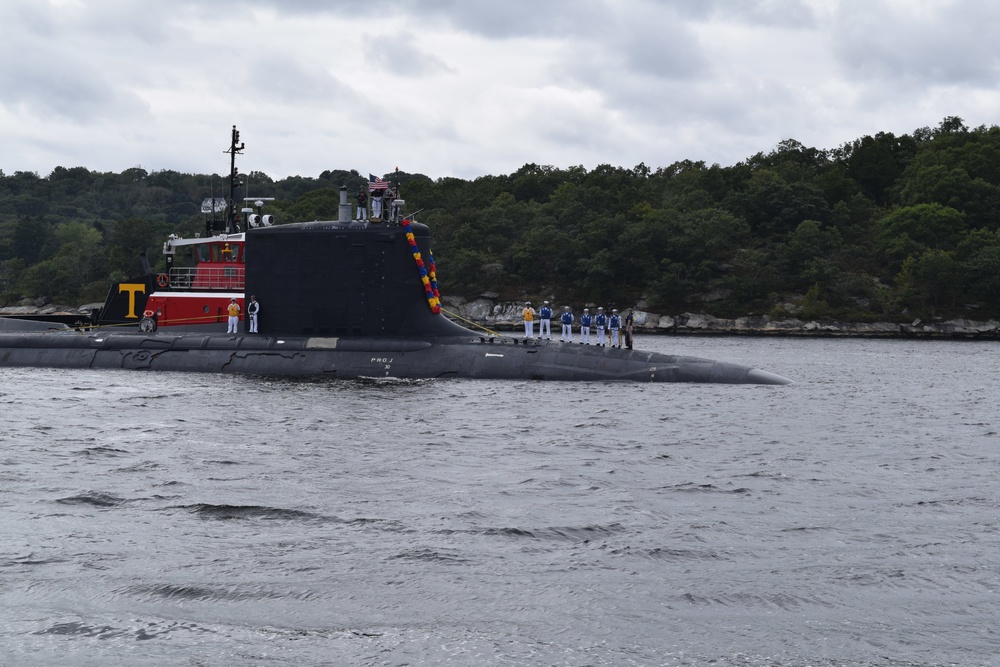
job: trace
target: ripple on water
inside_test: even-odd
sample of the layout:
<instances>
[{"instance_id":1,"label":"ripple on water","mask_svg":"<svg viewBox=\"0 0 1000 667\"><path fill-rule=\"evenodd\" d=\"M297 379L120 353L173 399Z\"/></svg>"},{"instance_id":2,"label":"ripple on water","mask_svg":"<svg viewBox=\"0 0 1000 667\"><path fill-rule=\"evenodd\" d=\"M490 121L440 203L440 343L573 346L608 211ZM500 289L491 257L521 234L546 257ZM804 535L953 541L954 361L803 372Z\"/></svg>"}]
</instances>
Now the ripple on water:
<instances>
[{"instance_id":1,"label":"ripple on water","mask_svg":"<svg viewBox=\"0 0 1000 667\"><path fill-rule=\"evenodd\" d=\"M94 491L89 491L80 494L58 499L54 502L65 505L79 505L106 508L114 507L122 505L128 502L128 500L106 493Z\"/></svg>"},{"instance_id":2,"label":"ripple on water","mask_svg":"<svg viewBox=\"0 0 1000 667\"><path fill-rule=\"evenodd\" d=\"M1000 651L994 611L1000 583L1000 529L997 525L1000 409L990 393L997 369L995 345L873 341L665 338L639 342L663 351L744 363L797 379L788 387L460 381L341 381L0 368L0 501L1 643L10 664L161 664L243 664L707 665L727 667L990 665Z\"/></svg>"},{"instance_id":3,"label":"ripple on water","mask_svg":"<svg viewBox=\"0 0 1000 667\"><path fill-rule=\"evenodd\" d=\"M217 520L248 520L255 519L288 521L293 520L298 521L323 519L320 515L309 511L250 505L221 505L199 503L197 504L176 506L172 509L183 509L204 519Z\"/></svg>"}]
</instances>

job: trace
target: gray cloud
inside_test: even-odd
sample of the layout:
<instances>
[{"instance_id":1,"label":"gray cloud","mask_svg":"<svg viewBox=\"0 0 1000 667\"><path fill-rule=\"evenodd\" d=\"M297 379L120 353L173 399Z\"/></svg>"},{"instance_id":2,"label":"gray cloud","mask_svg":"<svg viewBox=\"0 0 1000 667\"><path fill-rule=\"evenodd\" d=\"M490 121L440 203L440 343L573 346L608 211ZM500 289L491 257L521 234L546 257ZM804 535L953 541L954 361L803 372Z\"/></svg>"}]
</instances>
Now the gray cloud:
<instances>
[{"instance_id":1,"label":"gray cloud","mask_svg":"<svg viewBox=\"0 0 1000 667\"><path fill-rule=\"evenodd\" d=\"M149 107L135 94L88 61L66 51L52 48L44 42L22 43L5 42L0 49L0 59L8 63L18 62L18 66L0 67L0 105L45 119L58 118L73 119L83 122L99 119L120 118L144 115Z\"/></svg>"},{"instance_id":2,"label":"gray cloud","mask_svg":"<svg viewBox=\"0 0 1000 667\"><path fill-rule=\"evenodd\" d=\"M7 109L19 109L43 119L57 117L77 120L81 122L141 115L149 109L137 96L113 87L99 74L66 61L51 60L43 65L34 63L0 72L0 98Z\"/></svg>"},{"instance_id":3,"label":"gray cloud","mask_svg":"<svg viewBox=\"0 0 1000 667\"><path fill-rule=\"evenodd\" d=\"M531 0L506 0L502 2L469 2L465 0L414 0L406 3L409 13L416 16L431 15L437 21L449 24L458 29L493 39L506 39L534 36L557 36L576 35L600 30L609 13L609 5L615 4L600 0L575 0L571 3Z\"/></svg>"},{"instance_id":4,"label":"gray cloud","mask_svg":"<svg viewBox=\"0 0 1000 667\"><path fill-rule=\"evenodd\" d=\"M620 72L625 75L634 74L648 75L660 79L676 80L693 79L704 73L706 62L697 39L670 15L651 14L639 17L635 26L618 25L610 37L609 42L622 59Z\"/></svg>"},{"instance_id":5,"label":"gray cloud","mask_svg":"<svg viewBox=\"0 0 1000 667\"><path fill-rule=\"evenodd\" d=\"M1000 74L1000 50L993 32L1000 19L1000 4L964 1L938 4L891 5L882 0L848 0L839 5L832 31L835 52L846 73L863 80L889 85L895 90L913 85L946 85L969 84L995 88Z\"/></svg>"},{"instance_id":6,"label":"gray cloud","mask_svg":"<svg viewBox=\"0 0 1000 667\"><path fill-rule=\"evenodd\" d=\"M255 57L247 62L239 71L239 75L231 78L224 84L234 99L244 99L247 105L278 103L303 107L315 103L334 105L358 104L362 97L351 87L332 74L327 68L318 63L303 64L289 57L268 54ZM226 79L220 77L220 83Z\"/></svg>"},{"instance_id":7,"label":"gray cloud","mask_svg":"<svg viewBox=\"0 0 1000 667\"><path fill-rule=\"evenodd\" d=\"M724 0L711 0L703 4L704 9L711 8L710 18L725 18L741 21L749 25L800 29L815 27L816 19L812 10L800 0L755 0L735 3Z\"/></svg>"},{"instance_id":8,"label":"gray cloud","mask_svg":"<svg viewBox=\"0 0 1000 667\"><path fill-rule=\"evenodd\" d=\"M62 3L10 0L0 3L0 59L19 66L0 68L0 169L49 172L55 164L119 170L136 164L187 171L218 171L218 151L201 152L238 123L258 169L277 176L343 167L382 171L397 160L408 171L469 177L511 171L525 163L655 165L686 159L732 164L789 137L823 149L881 130L903 133L956 114L972 125L994 122L1000 99L997 50L991 31L1000 18L1000 6L978 0L627 0L511 0L502 3L459 0L142 0L92 0Z\"/></svg>"},{"instance_id":9,"label":"gray cloud","mask_svg":"<svg viewBox=\"0 0 1000 667\"><path fill-rule=\"evenodd\" d=\"M416 45L417 40L414 35L407 33L397 33L393 35L374 35L366 34L363 40L363 49L367 59L385 71L409 77L418 77L441 72L454 72L454 70L433 54L426 53Z\"/></svg>"}]
</instances>

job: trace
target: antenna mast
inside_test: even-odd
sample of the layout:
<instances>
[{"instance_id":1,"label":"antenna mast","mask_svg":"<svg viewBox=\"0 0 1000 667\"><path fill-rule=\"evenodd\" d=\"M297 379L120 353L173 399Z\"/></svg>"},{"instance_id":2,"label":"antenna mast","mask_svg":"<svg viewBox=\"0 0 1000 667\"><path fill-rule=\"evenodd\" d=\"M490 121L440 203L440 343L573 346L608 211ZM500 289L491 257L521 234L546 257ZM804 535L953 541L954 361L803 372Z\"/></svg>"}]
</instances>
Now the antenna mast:
<instances>
[{"instance_id":1,"label":"antenna mast","mask_svg":"<svg viewBox=\"0 0 1000 667\"><path fill-rule=\"evenodd\" d=\"M238 229L237 223L238 217L235 194L238 183L238 175L235 163L236 155L241 154L246 144L240 142L240 134L235 125L232 128L231 145L229 150L223 152L230 154L231 159L229 200L226 219L226 233L231 234L236 233Z\"/></svg>"}]
</instances>

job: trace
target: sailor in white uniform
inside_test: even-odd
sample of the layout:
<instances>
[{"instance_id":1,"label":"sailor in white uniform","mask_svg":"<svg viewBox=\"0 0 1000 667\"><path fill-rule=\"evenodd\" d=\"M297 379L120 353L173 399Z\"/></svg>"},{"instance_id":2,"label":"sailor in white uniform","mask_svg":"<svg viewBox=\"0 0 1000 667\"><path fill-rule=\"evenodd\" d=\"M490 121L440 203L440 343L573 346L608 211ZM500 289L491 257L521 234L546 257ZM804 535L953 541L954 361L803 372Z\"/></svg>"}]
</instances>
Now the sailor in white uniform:
<instances>
[{"instance_id":1,"label":"sailor in white uniform","mask_svg":"<svg viewBox=\"0 0 1000 667\"><path fill-rule=\"evenodd\" d=\"M605 335L605 329L607 322L607 316L605 315L603 307L599 307L595 320L597 343L598 346L605 346L606 342Z\"/></svg>"},{"instance_id":2,"label":"sailor in white uniform","mask_svg":"<svg viewBox=\"0 0 1000 667\"><path fill-rule=\"evenodd\" d=\"M539 340L544 336L546 339L551 340L551 334L550 327L552 315L552 311L548 301L544 301L539 313L540 320L539 323Z\"/></svg>"},{"instance_id":3,"label":"sailor in white uniform","mask_svg":"<svg viewBox=\"0 0 1000 667\"><path fill-rule=\"evenodd\" d=\"M619 334L621 327L621 318L618 314L617 309L613 309L612 314L609 320L609 327L611 334L611 347L620 347L620 341Z\"/></svg>"},{"instance_id":4,"label":"sailor in white uniform","mask_svg":"<svg viewBox=\"0 0 1000 667\"><path fill-rule=\"evenodd\" d=\"M232 298L227 308L228 320L228 324L227 333L237 333L238 325L239 321L240 307L237 302L236 298Z\"/></svg>"},{"instance_id":5,"label":"sailor in white uniform","mask_svg":"<svg viewBox=\"0 0 1000 667\"><path fill-rule=\"evenodd\" d=\"M562 315L561 316L562 328L561 341L572 343L572 324L574 320L574 316L569 306L564 306Z\"/></svg>"},{"instance_id":6,"label":"sailor in white uniform","mask_svg":"<svg viewBox=\"0 0 1000 667\"><path fill-rule=\"evenodd\" d=\"M590 330L592 322L592 318L588 308L584 308L583 312L580 319L581 331L581 344L590 344Z\"/></svg>"},{"instance_id":7,"label":"sailor in white uniform","mask_svg":"<svg viewBox=\"0 0 1000 667\"><path fill-rule=\"evenodd\" d=\"M533 329L535 313L530 301L525 303L523 311L524 331L524 338L528 339L533 337Z\"/></svg>"},{"instance_id":8,"label":"sailor in white uniform","mask_svg":"<svg viewBox=\"0 0 1000 667\"><path fill-rule=\"evenodd\" d=\"M256 300L254 295L251 295L249 304L247 306L247 315L249 319L249 333L258 333L258 315L260 306Z\"/></svg>"}]
</instances>

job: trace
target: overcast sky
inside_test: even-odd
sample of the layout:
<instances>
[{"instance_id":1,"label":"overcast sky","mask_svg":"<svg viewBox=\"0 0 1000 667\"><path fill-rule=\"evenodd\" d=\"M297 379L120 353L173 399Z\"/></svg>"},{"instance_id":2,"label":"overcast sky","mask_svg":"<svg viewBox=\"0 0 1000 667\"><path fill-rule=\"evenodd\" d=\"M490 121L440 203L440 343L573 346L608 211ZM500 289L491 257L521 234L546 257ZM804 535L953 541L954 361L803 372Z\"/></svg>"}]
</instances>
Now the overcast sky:
<instances>
[{"instance_id":1,"label":"overcast sky","mask_svg":"<svg viewBox=\"0 0 1000 667\"><path fill-rule=\"evenodd\" d=\"M57 166L119 172L129 167L199 173L227 173L229 130L236 124L247 147L238 167L279 178L290 175L315 176L330 168L380 174L399 168L437 178L511 173L526 163L557 166L663 166L685 159L732 165L789 138L815 148L833 148L864 135L885 131L901 134L959 115L971 127L996 124L1000 113L1000 2L991 0L139 0L1 0L0 17L0 170L49 173Z\"/></svg>"}]
</instances>

